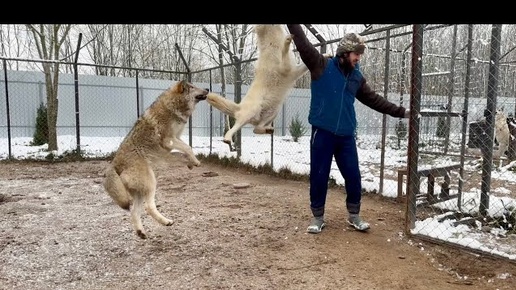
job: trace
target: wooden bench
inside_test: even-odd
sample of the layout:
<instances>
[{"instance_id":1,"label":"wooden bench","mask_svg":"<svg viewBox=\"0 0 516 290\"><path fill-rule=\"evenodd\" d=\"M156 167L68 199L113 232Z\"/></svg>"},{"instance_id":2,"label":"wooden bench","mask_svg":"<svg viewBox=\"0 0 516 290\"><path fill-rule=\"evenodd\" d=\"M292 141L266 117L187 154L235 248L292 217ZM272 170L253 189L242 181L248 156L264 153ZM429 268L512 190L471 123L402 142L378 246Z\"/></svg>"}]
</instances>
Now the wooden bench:
<instances>
[{"instance_id":1,"label":"wooden bench","mask_svg":"<svg viewBox=\"0 0 516 290\"><path fill-rule=\"evenodd\" d=\"M444 177L444 181L441 185L441 192L439 196L441 200L445 200L450 197L449 193L450 187L450 171L460 169L461 165L459 164L454 164L450 165L430 168L420 168L417 172L417 177L419 178L424 177L428 178L428 184L426 198L429 203L434 203L437 199L435 193L435 177ZM402 200L403 190L403 184L404 176L407 175L407 169L403 168L398 170L398 189L397 196L398 200Z\"/></svg>"}]
</instances>

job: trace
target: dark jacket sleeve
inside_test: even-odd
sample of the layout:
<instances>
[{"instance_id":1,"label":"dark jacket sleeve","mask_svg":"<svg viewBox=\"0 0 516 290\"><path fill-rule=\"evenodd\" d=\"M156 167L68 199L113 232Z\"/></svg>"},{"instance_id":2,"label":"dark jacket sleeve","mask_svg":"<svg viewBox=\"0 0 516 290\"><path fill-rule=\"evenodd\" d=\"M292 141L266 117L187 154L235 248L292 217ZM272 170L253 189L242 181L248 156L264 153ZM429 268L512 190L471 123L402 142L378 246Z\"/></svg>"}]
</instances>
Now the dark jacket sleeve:
<instances>
[{"instance_id":1,"label":"dark jacket sleeve","mask_svg":"<svg viewBox=\"0 0 516 290\"><path fill-rule=\"evenodd\" d=\"M392 103L380 95L373 91L367 83L365 78L363 78L361 85L356 95L356 99L365 105L381 113L387 114L393 117L403 118L405 113L405 108Z\"/></svg>"},{"instance_id":2,"label":"dark jacket sleeve","mask_svg":"<svg viewBox=\"0 0 516 290\"><path fill-rule=\"evenodd\" d=\"M310 71L312 80L316 80L321 76L323 72L327 62L327 58L322 55L313 45L308 39L302 28L300 24L286 24L289 31L293 36L293 40L297 50L299 52L301 59Z\"/></svg>"}]
</instances>

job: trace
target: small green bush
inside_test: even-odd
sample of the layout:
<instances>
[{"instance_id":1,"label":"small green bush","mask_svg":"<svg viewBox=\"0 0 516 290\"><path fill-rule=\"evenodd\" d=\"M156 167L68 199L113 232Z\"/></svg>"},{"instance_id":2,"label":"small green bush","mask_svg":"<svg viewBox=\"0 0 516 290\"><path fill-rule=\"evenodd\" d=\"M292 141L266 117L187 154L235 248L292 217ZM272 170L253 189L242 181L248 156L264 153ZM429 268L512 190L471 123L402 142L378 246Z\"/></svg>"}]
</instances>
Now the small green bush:
<instances>
[{"instance_id":1,"label":"small green bush","mask_svg":"<svg viewBox=\"0 0 516 290\"><path fill-rule=\"evenodd\" d=\"M299 115L296 115L291 121L289 129L290 134L292 137L294 142L298 142L300 137L304 135L306 133L306 129L303 125L299 118Z\"/></svg>"},{"instance_id":2,"label":"small green bush","mask_svg":"<svg viewBox=\"0 0 516 290\"><path fill-rule=\"evenodd\" d=\"M48 143L48 134L47 111L47 106L42 103L41 103L37 110L37 112L35 130L31 144L31 145L36 146L42 145Z\"/></svg>"}]
</instances>

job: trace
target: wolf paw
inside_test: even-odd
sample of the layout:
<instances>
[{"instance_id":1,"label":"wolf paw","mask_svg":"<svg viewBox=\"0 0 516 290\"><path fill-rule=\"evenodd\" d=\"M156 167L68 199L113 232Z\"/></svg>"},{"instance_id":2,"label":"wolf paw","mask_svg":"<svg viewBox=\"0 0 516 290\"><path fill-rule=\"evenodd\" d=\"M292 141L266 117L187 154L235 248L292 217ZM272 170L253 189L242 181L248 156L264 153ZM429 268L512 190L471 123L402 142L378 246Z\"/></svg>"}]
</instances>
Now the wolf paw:
<instances>
[{"instance_id":1,"label":"wolf paw","mask_svg":"<svg viewBox=\"0 0 516 290\"><path fill-rule=\"evenodd\" d=\"M285 39L285 43L288 45L290 45L290 43L291 43L293 39L293 35L292 34L288 34L290 35L287 35Z\"/></svg>"},{"instance_id":2,"label":"wolf paw","mask_svg":"<svg viewBox=\"0 0 516 290\"><path fill-rule=\"evenodd\" d=\"M141 230L137 230L136 232L139 238L140 237L142 239L147 239L147 237L145 233Z\"/></svg>"},{"instance_id":3,"label":"wolf paw","mask_svg":"<svg viewBox=\"0 0 516 290\"><path fill-rule=\"evenodd\" d=\"M236 151L236 148L233 146L232 141L228 140L223 140L224 143L228 144L229 148L229 149L231 152Z\"/></svg>"},{"instance_id":4,"label":"wolf paw","mask_svg":"<svg viewBox=\"0 0 516 290\"><path fill-rule=\"evenodd\" d=\"M199 167L201 163L199 163L201 162L197 160L197 161L192 162L187 165L190 170L194 168L192 167Z\"/></svg>"}]
</instances>

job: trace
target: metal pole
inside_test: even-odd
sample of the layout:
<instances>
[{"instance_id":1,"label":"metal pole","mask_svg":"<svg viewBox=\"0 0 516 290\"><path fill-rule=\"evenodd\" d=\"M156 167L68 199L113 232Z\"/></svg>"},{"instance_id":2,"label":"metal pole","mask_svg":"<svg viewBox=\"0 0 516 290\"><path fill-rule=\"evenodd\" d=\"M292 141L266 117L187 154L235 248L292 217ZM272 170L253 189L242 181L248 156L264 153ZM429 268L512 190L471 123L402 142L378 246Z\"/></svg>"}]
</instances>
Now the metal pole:
<instances>
[{"instance_id":1,"label":"metal pole","mask_svg":"<svg viewBox=\"0 0 516 290\"><path fill-rule=\"evenodd\" d=\"M385 158L385 154L387 127L387 115L383 113L382 122L382 136L381 141L382 147L381 152L380 175L379 194L383 193L384 179ZM388 84L389 78L389 68L390 60L389 62L390 54L390 30L386 31L385 55L384 83L384 91L383 93L385 98L388 99L388 94L389 88Z\"/></svg>"},{"instance_id":2,"label":"metal pole","mask_svg":"<svg viewBox=\"0 0 516 290\"><path fill-rule=\"evenodd\" d=\"M6 61L5 59L3 60L4 78L5 87L6 107L7 129L8 137L8 158L10 159L12 158L11 137L11 132L10 115L9 96L8 85L7 68Z\"/></svg>"},{"instance_id":3,"label":"metal pole","mask_svg":"<svg viewBox=\"0 0 516 290\"><path fill-rule=\"evenodd\" d=\"M501 24L492 25L489 69L487 95L486 109L488 113L486 117L486 134L491 138L488 138L488 143L483 149L482 177L481 190L481 194L479 212L480 216L486 216L489 205L489 195L491 178L494 138L494 120L496 112L496 105L497 101L499 68L500 42L502 26Z\"/></svg>"},{"instance_id":4,"label":"metal pole","mask_svg":"<svg viewBox=\"0 0 516 290\"><path fill-rule=\"evenodd\" d=\"M242 65L239 59L234 59L239 62L235 65L236 70L235 91L234 89L235 95L235 100L236 104L241 102L241 98L242 74ZM237 150L237 158L240 159L242 154L241 148L242 140L242 136L241 131L243 130L238 130L235 135L236 135L235 146Z\"/></svg>"},{"instance_id":5,"label":"metal pole","mask_svg":"<svg viewBox=\"0 0 516 290\"><path fill-rule=\"evenodd\" d=\"M140 103L139 86L139 72L140 71L136 70L136 81L135 79L136 85L136 98L137 114L137 118L141 117L140 116Z\"/></svg>"},{"instance_id":6,"label":"metal pole","mask_svg":"<svg viewBox=\"0 0 516 290\"><path fill-rule=\"evenodd\" d=\"M80 141L80 124L79 101L79 95L78 72L78 64L77 66L78 61L79 53L81 46L82 37L82 33L79 33L79 35L76 52L74 62L73 69L74 67L74 76L75 98L75 105L76 127L76 153L79 154L81 153L80 146L81 142Z\"/></svg>"},{"instance_id":7,"label":"metal pole","mask_svg":"<svg viewBox=\"0 0 516 290\"><path fill-rule=\"evenodd\" d=\"M419 191L420 187L420 180L417 174L419 153L418 145L419 141L419 126L420 120L419 116L421 99L422 77L423 36L423 25L417 23L413 28L411 75L410 118L409 125L409 141L408 145L407 178L408 183L407 198L407 203L405 231L407 234L415 226L416 212L416 195Z\"/></svg>"},{"instance_id":8,"label":"metal pole","mask_svg":"<svg viewBox=\"0 0 516 290\"><path fill-rule=\"evenodd\" d=\"M209 107L210 117L210 132L209 134L210 138L209 155L213 154L212 153L213 144L212 146L213 140L213 106L210 105ZM210 70L209 73L210 85L209 90L211 93L212 89L212 70Z\"/></svg>"},{"instance_id":9,"label":"metal pole","mask_svg":"<svg viewBox=\"0 0 516 290\"><path fill-rule=\"evenodd\" d=\"M448 89L448 93L447 112L450 113L452 110L452 101L454 92L455 70L456 51L457 35L457 25L453 25L453 37L451 51L450 71L449 78ZM451 123L451 118L449 114L446 119L446 129L444 145L444 154L448 153L450 139Z\"/></svg>"},{"instance_id":10,"label":"metal pole","mask_svg":"<svg viewBox=\"0 0 516 290\"><path fill-rule=\"evenodd\" d=\"M461 164L459 172L460 176L458 184L458 191L457 206L459 211L463 210L462 209L462 190L464 182L463 178L464 174L464 170L466 138L467 129L468 121L468 115L470 87L471 68L472 56L473 29L473 25L469 23L467 33L468 33L467 40L467 53L465 82L464 93L464 101L462 113L462 130L461 149L460 164Z\"/></svg>"},{"instance_id":11,"label":"metal pole","mask_svg":"<svg viewBox=\"0 0 516 290\"><path fill-rule=\"evenodd\" d=\"M191 82L191 71L186 60L183 55L178 44L176 43L175 42L175 47L186 68L187 72L187 78L188 82ZM189 144L191 148L192 146L192 116L190 116L189 119Z\"/></svg>"}]
</instances>

